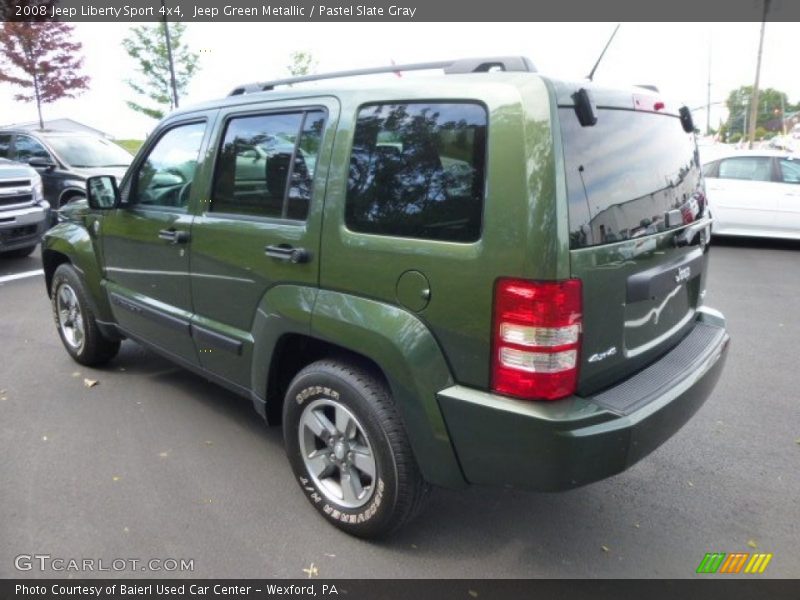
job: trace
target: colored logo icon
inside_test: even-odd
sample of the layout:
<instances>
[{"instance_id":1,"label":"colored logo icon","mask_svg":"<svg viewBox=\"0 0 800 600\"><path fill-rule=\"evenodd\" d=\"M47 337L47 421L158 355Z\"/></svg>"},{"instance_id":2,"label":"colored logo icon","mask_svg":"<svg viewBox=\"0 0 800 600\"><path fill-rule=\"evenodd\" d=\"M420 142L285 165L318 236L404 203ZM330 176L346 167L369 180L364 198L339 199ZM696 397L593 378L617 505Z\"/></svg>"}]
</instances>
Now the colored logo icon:
<instances>
[{"instance_id":1,"label":"colored logo icon","mask_svg":"<svg viewBox=\"0 0 800 600\"><path fill-rule=\"evenodd\" d=\"M734 574L745 573L749 574L764 573L773 556L773 553L706 553L696 572L702 574Z\"/></svg>"}]
</instances>

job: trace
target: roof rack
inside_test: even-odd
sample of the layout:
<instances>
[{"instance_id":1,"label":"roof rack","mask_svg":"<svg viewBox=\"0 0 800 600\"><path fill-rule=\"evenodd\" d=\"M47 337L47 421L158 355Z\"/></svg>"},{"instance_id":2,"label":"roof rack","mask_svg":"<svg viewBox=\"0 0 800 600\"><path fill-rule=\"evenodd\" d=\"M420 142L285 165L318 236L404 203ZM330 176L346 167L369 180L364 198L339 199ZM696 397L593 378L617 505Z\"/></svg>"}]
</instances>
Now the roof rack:
<instances>
[{"instance_id":1,"label":"roof rack","mask_svg":"<svg viewBox=\"0 0 800 600\"><path fill-rule=\"evenodd\" d=\"M240 95L257 92L273 90L275 87L313 81L387 73L397 73L407 71L443 69L446 74L456 74L486 72L496 69L504 71L527 72L535 72L536 68L527 57L491 57L489 58L474 58L401 65L395 65L335 72L324 74L308 75L242 85L231 91L229 96Z\"/></svg>"}]
</instances>

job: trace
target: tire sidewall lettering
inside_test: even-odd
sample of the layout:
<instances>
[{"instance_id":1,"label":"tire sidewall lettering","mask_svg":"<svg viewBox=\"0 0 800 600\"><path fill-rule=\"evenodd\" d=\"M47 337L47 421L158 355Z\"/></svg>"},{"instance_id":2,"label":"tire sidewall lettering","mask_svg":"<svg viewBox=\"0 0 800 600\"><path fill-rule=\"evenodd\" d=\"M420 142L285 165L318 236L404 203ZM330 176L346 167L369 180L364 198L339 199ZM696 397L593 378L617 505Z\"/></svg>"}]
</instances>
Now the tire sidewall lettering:
<instances>
[{"instance_id":1,"label":"tire sidewall lettering","mask_svg":"<svg viewBox=\"0 0 800 600\"><path fill-rule=\"evenodd\" d=\"M355 524L366 523L375 517L384 500L385 488L385 484L382 478L378 478L375 492L369 504L361 510L354 511L341 508L324 501L313 485L310 480L304 477L298 478L302 488L312 501L327 518L333 520L348 524ZM318 505L323 502L322 506Z\"/></svg>"},{"instance_id":2,"label":"tire sidewall lettering","mask_svg":"<svg viewBox=\"0 0 800 600\"><path fill-rule=\"evenodd\" d=\"M295 400L298 405L303 405L308 399L315 399L319 397L324 397L333 400L340 400L340 393L336 390L328 386L315 385L304 388L295 395Z\"/></svg>"}]
</instances>

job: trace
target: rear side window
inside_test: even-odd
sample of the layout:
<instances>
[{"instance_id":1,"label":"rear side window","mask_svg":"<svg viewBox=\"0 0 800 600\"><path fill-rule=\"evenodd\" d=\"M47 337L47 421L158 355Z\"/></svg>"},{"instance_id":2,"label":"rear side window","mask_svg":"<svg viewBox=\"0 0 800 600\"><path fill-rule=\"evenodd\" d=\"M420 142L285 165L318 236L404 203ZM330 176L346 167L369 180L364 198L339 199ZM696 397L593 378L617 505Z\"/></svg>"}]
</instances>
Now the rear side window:
<instances>
[{"instance_id":1,"label":"rear side window","mask_svg":"<svg viewBox=\"0 0 800 600\"><path fill-rule=\"evenodd\" d=\"M779 161L783 182L788 183L800 183L800 160L786 159L782 159Z\"/></svg>"},{"instance_id":2,"label":"rear side window","mask_svg":"<svg viewBox=\"0 0 800 600\"><path fill-rule=\"evenodd\" d=\"M232 118L227 125L217 164L211 204L211 211L263 217L306 220L312 193L312 185L325 119L324 111L316 110L282 114L258 115Z\"/></svg>"},{"instance_id":3,"label":"rear side window","mask_svg":"<svg viewBox=\"0 0 800 600\"><path fill-rule=\"evenodd\" d=\"M772 181L771 170L771 159L767 157L738 157L721 160L719 167L719 178L724 179L732 179L756 181Z\"/></svg>"},{"instance_id":4,"label":"rear side window","mask_svg":"<svg viewBox=\"0 0 800 600\"><path fill-rule=\"evenodd\" d=\"M373 234L459 242L473 242L480 238L485 176L487 115L484 107L474 103L403 103L365 106L360 110L355 128L348 183L346 207L346 224L349 230Z\"/></svg>"},{"instance_id":5,"label":"rear side window","mask_svg":"<svg viewBox=\"0 0 800 600\"><path fill-rule=\"evenodd\" d=\"M678 118L673 116L628 110L600 109L596 125L582 128L572 107L559 109L564 152L569 207L570 245L574 248L611 243L657 233L667 228L667 212L679 211L680 217L675 219L677 226L695 220L704 210L704 197L701 193L699 159L693 135L684 131Z\"/></svg>"}]
</instances>

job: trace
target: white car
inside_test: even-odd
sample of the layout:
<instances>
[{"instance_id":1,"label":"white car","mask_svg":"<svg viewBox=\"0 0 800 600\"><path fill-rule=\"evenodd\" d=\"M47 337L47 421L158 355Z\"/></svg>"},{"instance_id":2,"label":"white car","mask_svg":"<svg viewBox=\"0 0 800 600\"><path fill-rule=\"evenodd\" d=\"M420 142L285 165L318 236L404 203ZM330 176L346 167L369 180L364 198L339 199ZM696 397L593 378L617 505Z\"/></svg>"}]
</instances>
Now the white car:
<instances>
[{"instance_id":1,"label":"white car","mask_svg":"<svg viewBox=\"0 0 800 600\"><path fill-rule=\"evenodd\" d=\"M769 150L741 150L717 157L703 166L709 207L713 218L712 233L720 235L769 237L800 239L800 156L783 151Z\"/></svg>"}]
</instances>

